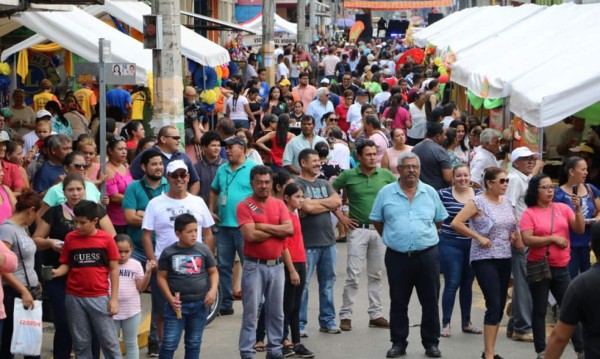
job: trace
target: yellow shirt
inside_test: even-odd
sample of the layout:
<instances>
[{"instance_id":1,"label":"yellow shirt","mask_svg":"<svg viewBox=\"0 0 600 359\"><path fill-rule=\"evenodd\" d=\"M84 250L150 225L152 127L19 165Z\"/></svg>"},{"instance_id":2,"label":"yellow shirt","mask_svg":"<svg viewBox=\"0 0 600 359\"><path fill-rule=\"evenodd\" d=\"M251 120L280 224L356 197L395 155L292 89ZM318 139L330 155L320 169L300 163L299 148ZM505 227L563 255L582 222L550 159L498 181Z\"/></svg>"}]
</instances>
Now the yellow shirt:
<instances>
[{"instance_id":1,"label":"yellow shirt","mask_svg":"<svg viewBox=\"0 0 600 359\"><path fill-rule=\"evenodd\" d=\"M85 111L85 116L90 120L92 116L94 106L97 104L97 100L96 96L92 90L85 88L75 91L74 95L81 108Z\"/></svg>"},{"instance_id":2,"label":"yellow shirt","mask_svg":"<svg viewBox=\"0 0 600 359\"><path fill-rule=\"evenodd\" d=\"M36 94L33 98L34 111L37 113L39 111L45 109L45 107L46 103L50 101L54 101L60 104L60 103L55 95L49 92L41 92L43 93Z\"/></svg>"},{"instance_id":3,"label":"yellow shirt","mask_svg":"<svg viewBox=\"0 0 600 359\"><path fill-rule=\"evenodd\" d=\"M144 106L146 99L146 95L144 91L138 91L131 96L132 100L132 120L143 120L143 114Z\"/></svg>"}]
</instances>

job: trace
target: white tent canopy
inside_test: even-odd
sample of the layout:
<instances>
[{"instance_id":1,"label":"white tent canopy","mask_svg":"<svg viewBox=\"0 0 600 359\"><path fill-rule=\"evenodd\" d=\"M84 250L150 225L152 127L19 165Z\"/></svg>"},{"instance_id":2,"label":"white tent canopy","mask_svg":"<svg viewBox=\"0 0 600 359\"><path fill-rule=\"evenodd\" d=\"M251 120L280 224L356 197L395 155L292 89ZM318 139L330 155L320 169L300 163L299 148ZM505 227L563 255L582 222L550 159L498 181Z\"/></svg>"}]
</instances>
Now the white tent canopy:
<instances>
[{"instance_id":1,"label":"white tent canopy","mask_svg":"<svg viewBox=\"0 0 600 359\"><path fill-rule=\"evenodd\" d=\"M2 61L8 56L34 44L49 40L59 44L68 50L82 57L91 62L97 62L99 58L99 37L111 41L111 62L136 63L136 82L146 82L148 73L152 71L152 55L150 50L144 50L141 42L134 39L109 26L93 16L73 6L71 11L62 12L58 11L48 12L43 11L35 12L22 12L14 16L14 20L38 34L31 38L6 50L2 54Z\"/></svg>"},{"instance_id":2,"label":"white tent canopy","mask_svg":"<svg viewBox=\"0 0 600 359\"><path fill-rule=\"evenodd\" d=\"M509 29L460 53L452 67L452 81L468 88L476 94L480 95L485 92L490 99L509 96L511 88L510 84L521 76L542 65L550 59L571 48L578 51L581 44L580 39L595 28L598 29L597 20L600 15L600 6L588 5L583 6L569 3L557 6L553 6L515 25ZM524 39L523 34L528 34Z\"/></svg>"},{"instance_id":3,"label":"white tent canopy","mask_svg":"<svg viewBox=\"0 0 600 359\"><path fill-rule=\"evenodd\" d=\"M182 25L181 26L181 49L182 55L202 65L213 67L226 64L231 60L228 51L223 47L211 41ZM151 8L143 2L135 1L123 1L105 0L105 5L96 5L87 7L85 11L95 16L105 12L117 18L142 33L143 27L143 15L151 14Z\"/></svg>"},{"instance_id":4,"label":"white tent canopy","mask_svg":"<svg viewBox=\"0 0 600 359\"><path fill-rule=\"evenodd\" d=\"M295 36L297 35L297 25L286 20L282 18L276 14L274 14L275 24L275 31L286 32ZM254 18L244 23L241 23L242 26L250 28L256 31L259 35L262 34L262 27L263 21L262 12Z\"/></svg>"},{"instance_id":5,"label":"white tent canopy","mask_svg":"<svg viewBox=\"0 0 600 359\"><path fill-rule=\"evenodd\" d=\"M464 10L455 12L444 18L430 25L416 33L414 37L414 43L418 46L423 48L427 46L433 37L438 36L457 24L466 20L469 16L473 16L483 9L485 7L473 7L464 9Z\"/></svg>"},{"instance_id":6,"label":"white tent canopy","mask_svg":"<svg viewBox=\"0 0 600 359\"><path fill-rule=\"evenodd\" d=\"M480 42L495 36L524 20L545 8L546 7L536 5L526 4L518 7L502 6L490 6L481 8L481 10L463 20L448 27L442 31L428 36L424 36L419 33L418 36L422 36L419 41L423 41L434 44L437 48L442 49L450 47L457 56L462 51ZM522 33L521 37L529 35ZM443 19L438 22L442 22L447 19ZM453 17L448 17L449 20Z\"/></svg>"}]
</instances>

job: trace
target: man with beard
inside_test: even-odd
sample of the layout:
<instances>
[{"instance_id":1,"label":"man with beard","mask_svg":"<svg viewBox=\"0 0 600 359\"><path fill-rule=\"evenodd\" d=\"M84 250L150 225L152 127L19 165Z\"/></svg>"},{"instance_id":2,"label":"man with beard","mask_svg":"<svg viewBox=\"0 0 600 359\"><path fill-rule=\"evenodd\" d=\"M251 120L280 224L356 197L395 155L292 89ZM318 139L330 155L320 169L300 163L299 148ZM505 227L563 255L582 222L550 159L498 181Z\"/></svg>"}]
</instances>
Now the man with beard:
<instances>
[{"instance_id":1,"label":"man with beard","mask_svg":"<svg viewBox=\"0 0 600 359\"><path fill-rule=\"evenodd\" d=\"M438 231L448 214L434 188L419 180L421 164L417 155L413 153L405 153L398 158L399 181L385 186L379 191L369 217L387 247L385 257L391 302L390 307L390 332L392 347L387 353L386 358L396 358L406 354L407 342L409 331L408 308L413 288L416 288L418 298L422 308L421 331L421 340L424 347L426 356L436 358L442 356L438 346L441 332L438 306L440 283L439 279L440 267L438 244L439 240Z\"/></svg>"},{"instance_id":2,"label":"man with beard","mask_svg":"<svg viewBox=\"0 0 600 359\"><path fill-rule=\"evenodd\" d=\"M150 200L169 191L169 185L167 181L163 176L164 168L160 152L154 150L150 150L143 153L141 157L141 167L144 173L142 178L133 182L127 187L122 203L125 219L127 223L127 233L132 240L134 247L131 257L141 262L142 267L145 267L146 257L142 241L142 231L141 227L145 210ZM151 320L151 326L148 347L148 357L158 356L159 342L156 330L156 317L153 312ZM152 236L152 244L155 245L155 238Z\"/></svg>"}]
</instances>

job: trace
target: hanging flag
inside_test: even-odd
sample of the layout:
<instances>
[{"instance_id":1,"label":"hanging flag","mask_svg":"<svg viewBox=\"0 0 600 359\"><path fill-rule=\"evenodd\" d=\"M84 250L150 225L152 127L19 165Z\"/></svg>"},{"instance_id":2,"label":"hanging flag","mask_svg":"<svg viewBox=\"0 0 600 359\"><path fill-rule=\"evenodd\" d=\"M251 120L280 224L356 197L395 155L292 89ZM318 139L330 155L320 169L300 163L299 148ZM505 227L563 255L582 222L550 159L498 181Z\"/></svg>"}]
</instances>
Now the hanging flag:
<instances>
[{"instance_id":1,"label":"hanging flag","mask_svg":"<svg viewBox=\"0 0 600 359\"><path fill-rule=\"evenodd\" d=\"M361 21L356 21L352 27L351 28L349 34L349 41L355 43L362 32L364 31L365 27L364 23Z\"/></svg>"}]
</instances>

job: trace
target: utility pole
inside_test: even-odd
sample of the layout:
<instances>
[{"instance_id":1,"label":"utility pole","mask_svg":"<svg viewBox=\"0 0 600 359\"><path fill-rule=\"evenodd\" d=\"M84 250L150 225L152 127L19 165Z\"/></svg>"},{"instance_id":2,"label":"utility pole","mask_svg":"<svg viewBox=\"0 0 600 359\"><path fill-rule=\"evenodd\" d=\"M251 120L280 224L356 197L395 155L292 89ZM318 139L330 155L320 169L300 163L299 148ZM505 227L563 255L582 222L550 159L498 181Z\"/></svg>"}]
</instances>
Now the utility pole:
<instances>
[{"instance_id":1,"label":"utility pole","mask_svg":"<svg viewBox=\"0 0 600 359\"><path fill-rule=\"evenodd\" d=\"M309 17L309 24L310 30L309 34L310 38L306 40L309 45L310 44L314 41L316 28L317 24L316 19L316 0L310 0ZM310 47L307 47L306 51L310 51Z\"/></svg>"},{"instance_id":2,"label":"utility pole","mask_svg":"<svg viewBox=\"0 0 600 359\"><path fill-rule=\"evenodd\" d=\"M306 0L298 0L297 23L297 41L296 39L297 44L306 44L306 38L305 34L306 30Z\"/></svg>"},{"instance_id":3,"label":"utility pole","mask_svg":"<svg viewBox=\"0 0 600 359\"><path fill-rule=\"evenodd\" d=\"M275 0L263 0L262 9L262 49L265 69L267 77L266 82L271 85L275 85L275 69L276 59L274 59L274 33L273 35L274 28Z\"/></svg>"},{"instance_id":4,"label":"utility pole","mask_svg":"<svg viewBox=\"0 0 600 359\"><path fill-rule=\"evenodd\" d=\"M157 49L153 49L153 71L154 93L153 119L150 124L155 131L166 125L175 125L178 129L182 138L185 138L183 124L183 86L181 53L180 16L180 2L176 0L153 0L152 13L162 16L162 27L157 25L157 32L162 28L162 44L158 44Z\"/></svg>"}]
</instances>

